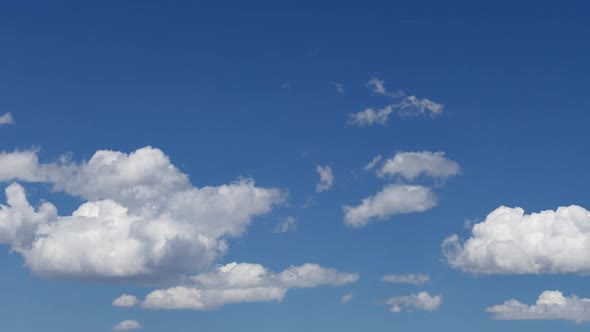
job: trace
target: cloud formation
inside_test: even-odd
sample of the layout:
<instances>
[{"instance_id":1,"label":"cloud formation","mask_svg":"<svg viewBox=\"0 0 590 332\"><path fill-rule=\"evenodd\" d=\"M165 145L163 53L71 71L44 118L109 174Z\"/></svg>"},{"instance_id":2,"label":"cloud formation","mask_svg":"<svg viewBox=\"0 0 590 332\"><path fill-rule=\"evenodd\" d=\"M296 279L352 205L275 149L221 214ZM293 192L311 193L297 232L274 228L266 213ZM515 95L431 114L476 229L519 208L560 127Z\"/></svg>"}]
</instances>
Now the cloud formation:
<instances>
[{"instance_id":1,"label":"cloud formation","mask_svg":"<svg viewBox=\"0 0 590 332\"><path fill-rule=\"evenodd\" d=\"M354 295L351 293L349 293L342 296L341 301L341 303L347 303L351 302L354 298Z\"/></svg>"},{"instance_id":2,"label":"cloud formation","mask_svg":"<svg viewBox=\"0 0 590 332\"><path fill-rule=\"evenodd\" d=\"M384 282L395 283L403 283L417 285L421 285L430 283L430 276L423 274L411 274L407 273L402 275L396 275L392 274L383 276L381 280Z\"/></svg>"},{"instance_id":3,"label":"cloud formation","mask_svg":"<svg viewBox=\"0 0 590 332\"><path fill-rule=\"evenodd\" d=\"M384 161L382 167L377 172L380 177L387 177L400 176L408 180L413 180L419 176L424 175L436 178L444 178L457 175L461 173L461 169L458 163L445 157L445 153L441 151L437 152L423 151L418 152L398 152L391 158Z\"/></svg>"},{"instance_id":4,"label":"cloud formation","mask_svg":"<svg viewBox=\"0 0 590 332\"><path fill-rule=\"evenodd\" d=\"M445 239L442 245L443 252L450 266L476 274L557 274L572 273L585 275L590 274L590 212L579 206L573 205L566 207L559 207L556 211L548 210L539 213L525 214L522 208L499 207L488 215L485 220L474 225L470 237L464 242L455 234Z\"/></svg>"},{"instance_id":5,"label":"cloud formation","mask_svg":"<svg viewBox=\"0 0 590 332\"><path fill-rule=\"evenodd\" d=\"M325 166L317 165L316 170L320 177L320 180L318 184L317 182L316 188L316 192L320 192L328 190L332 187L334 179L334 176L331 167L327 165Z\"/></svg>"},{"instance_id":6,"label":"cloud formation","mask_svg":"<svg viewBox=\"0 0 590 332\"><path fill-rule=\"evenodd\" d=\"M575 295L566 297L559 291L544 291L538 298L535 304L531 305L522 303L514 299L507 301L500 305L497 305L487 308L486 311L494 314L493 318L501 320L566 320L578 322L590 322L590 299L586 298L580 298Z\"/></svg>"},{"instance_id":7,"label":"cloud formation","mask_svg":"<svg viewBox=\"0 0 590 332\"><path fill-rule=\"evenodd\" d=\"M130 330L139 329L142 327L140 323L138 321L134 320L126 320L119 323L115 326L113 327L113 331L125 331Z\"/></svg>"},{"instance_id":8,"label":"cloud formation","mask_svg":"<svg viewBox=\"0 0 590 332\"><path fill-rule=\"evenodd\" d=\"M333 269L324 268L316 264L306 264L299 266L292 266L279 273L272 272L258 264L240 263L234 262L217 268L215 271L190 277L189 285L157 290L148 294L142 304L143 308L155 310L189 309L196 310L212 310L227 304L246 302L257 302L282 301L288 290L292 288L309 288L323 285L338 286L356 282L359 277L357 273L343 273Z\"/></svg>"},{"instance_id":9,"label":"cloud formation","mask_svg":"<svg viewBox=\"0 0 590 332\"><path fill-rule=\"evenodd\" d=\"M124 294L121 295L121 296L116 299L112 302L112 305L116 307L132 307L142 302L136 297L132 295Z\"/></svg>"},{"instance_id":10,"label":"cloud formation","mask_svg":"<svg viewBox=\"0 0 590 332\"><path fill-rule=\"evenodd\" d=\"M372 77L366 84L367 87L372 88L372 92L378 94L389 97L395 98L399 98L404 96L405 94L404 92L400 90L396 92L392 93L387 91L385 87L385 81L380 79L377 77Z\"/></svg>"},{"instance_id":11,"label":"cloud formation","mask_svg":"<svg viewBox=\"0 0 590 332\"><path fill-rule=\"evenodd\" d=\"M399 313L405 310L406 311L416 310L421 311L433 311L439 308L442 302L442 295L436 295L432 296L426 292L420 292L420 293L407 296L402 296L389 298L385 303L391 306L390 311L393 313Z\"/></svg>"},{"instance_id":12,"label":"cloud formation","mask_svg":"<svg viewBox=\"0 0 590 332\"><path fill-rule=\"evenodd\" d=\"M15 123L14 119L11 113L6 113L2 115L0 115L0 126L4 125L13 124Z\"/></svg>"},{"instance_id":13,"label":"cloud formation","mask_svg":"<svg viewBox=\"0 0 590 332\"><path fill-rule=\"evenodd\" d=\"M363 227L375 219L385 219L398 214L417 212L422 212L430 209L437 204L437 198L430 188L417 185L405 185L391 184L386 186L379 192L372 196L363 199L359 205L355 206L344 206L345 224L354 227Z\"/></svg>"},{"instance_id":14,"label":"cloud formation","mask_svg":"<svg viewBox=\"0 0 590 332\"><path fill-rule=\"evenodd\" d=\"M55 189L85 200L71 215L60 216L52 203L42 202L36 209L28 202L24 188L15 182L6 187L7 205L0 205L0 243L7 244L24 257L26 266L36 274L47 277L93 280L158 280L178 277L186 273L196 273L208 269L215 260L227 250L227 238L241 236L254 217L270 212L273 206L283 202L285 195L278 189L257 187L252 179L241 179L231 183L218 186L194 187L186 175L179 171L161 150L146 146L131 153L103 150L97 151L89 161L78 164L63 159L56 163L39 164L36 150L0 154L0 181L22 181L51 183Z\"/></svg>"}]
</instances>

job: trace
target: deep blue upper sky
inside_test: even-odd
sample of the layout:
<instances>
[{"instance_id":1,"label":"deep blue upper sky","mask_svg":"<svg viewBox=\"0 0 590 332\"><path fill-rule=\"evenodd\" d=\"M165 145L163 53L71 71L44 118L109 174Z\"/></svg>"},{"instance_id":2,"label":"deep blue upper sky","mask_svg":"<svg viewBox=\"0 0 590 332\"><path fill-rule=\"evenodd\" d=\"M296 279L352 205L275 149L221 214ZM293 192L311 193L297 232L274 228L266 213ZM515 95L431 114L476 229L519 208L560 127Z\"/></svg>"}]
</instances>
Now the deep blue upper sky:
<instances>
[{"instance_id":1,"label":"deep blue upper sky","mask_svg":"<svg viewBox=\"0 0 590 332\"><path fill-rule=\"evenodd\" d=\"M498 206L521 207L528 213L576 204L588 208L590 120L590 45L590 3L583 1L435 1L289 2L105 1L87 2L5 1L0 4L0 114L11 112L16 124L0 127L0 152L40 148L39 160L50 163L66 152L76 161L88 160L99 149L129 152L148 145L161 149L196 187L222 185L243 177L252 177L260 187L277 187L288 193L287 203L256 219L243 236L229 240L229 251L215 263L256 262L276 271L309 262L361 274L358 282L346 286L290 290L283 302L230 304L214 311L151 311L111 307L112 300L124 292L143 296L158 286L130 283L99 283L48 279L32 274L9 245L0 245L0 329L13 332L54 331L109 331L119 320L137 319L146 331L232 331L236 329L266 331L423 331L436 329L460 331L585 330L589 326L566 321L495 321L483 309L513 298L532 304L543 290L555 290L590 298L586 277L579 274L475 275L452 268L444 261L440 246L445 237L455 233L467 238L464 220L481 221ZM344 225L342 205L358 205L360 200L381 190L385 182L361 169L379 153L386 159L401 151L441 151L461 165L462 174L435 184L439 205L422 213L400 214L358 230ZM400 90L444 104L444 113L436 117L391 117L385 126L358 127L347 123L348 115L370 107L384 107L390 99L371 92L365 84L372 76L381 78L390 92ZM392 314L383 303L387 298L423 291L444 296L438 311ZM70 214L82 201L41 185L23 183L34 206L43 198L55 203L61 215ZM433 282L423 286L384 283L379 280L384 274L427 273ZM329 192L316 193L317 165L331 165L335 183ZM277 223L291 215L297 220L297 231L280 234L272 232ZM354 292L354 301L341 305L340 297ZM337 92L333 83L343 84L344 93ZM5 202L3 181L0 205Z\"/></svg>"}]
</instances>

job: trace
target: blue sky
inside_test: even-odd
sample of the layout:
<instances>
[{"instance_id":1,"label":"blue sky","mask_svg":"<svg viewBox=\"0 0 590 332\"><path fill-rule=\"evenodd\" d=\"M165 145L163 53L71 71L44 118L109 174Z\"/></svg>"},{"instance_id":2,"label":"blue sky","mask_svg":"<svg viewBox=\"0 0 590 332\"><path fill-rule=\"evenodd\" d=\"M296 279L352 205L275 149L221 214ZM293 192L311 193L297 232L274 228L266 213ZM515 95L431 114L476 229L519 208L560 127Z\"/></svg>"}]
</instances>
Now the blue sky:
<instances>
[{"instance_id":1,"label":"blue sky","mask_svg":"<svg viewBox=\"0 0 590 332\"><path fill-rule=\"evenodd\" d=\"M68 2L10 1L0 4L0 309L0 326L7 331L111 331L123 320L137 321L143 331L245 330L274 331L326 330L357 331L424 330L438 328L460 331L587 330L590 312L587 276L590 272L590 216L587 189L590 178L587 86L590 69L588 6L584 1L406 2L292 2L218 3L134 1ZM123 294L134 296L134 306L112 305ZM23 193L30 204L9 204ZM378 155L382 158L369 170L362 169ZM427 275L428 283L406 282ZM57 209L39 210L45 201ZM107 216L88 216L99 209ZM137 327L129 321L120 330ZM513 298L523 306L505 304Z\"/></svg>"}]
</instances>

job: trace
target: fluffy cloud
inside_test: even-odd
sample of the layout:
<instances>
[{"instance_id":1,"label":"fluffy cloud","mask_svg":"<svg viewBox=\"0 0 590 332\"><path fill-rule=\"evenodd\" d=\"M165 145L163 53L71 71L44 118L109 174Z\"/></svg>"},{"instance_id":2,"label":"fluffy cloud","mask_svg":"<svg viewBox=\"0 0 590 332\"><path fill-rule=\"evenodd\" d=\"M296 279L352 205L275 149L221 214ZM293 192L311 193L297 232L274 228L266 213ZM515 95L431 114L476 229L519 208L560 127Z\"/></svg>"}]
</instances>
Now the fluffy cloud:
<instances>
[{"instance_id":1,"label":"fluffy cloud","mask_svg":"<svg viewBox=\"0 0 590 332\"><path fill-rule=\"evenodd\" d=\"M141 303L141 301L136 297L132 295L122 294L121 296L116 299L112 302L112 305L118 307L132 307Z\"/></svg>"},{"instance_id":2,"label":"fluffy cloud","mask_svg":"<svg viewBox=\"0 0 590 332\"><path fill-rule=\"evenodd\" d=\"M385 125L394 109L392 105L387 106L379 109L371 108L367 108L364 110L353 114L349 114L348 119L348 123L352 125L363 126L370 126L376 124Z\"/></svg>"},{"instance_id":3,"label":"fluffy cloud","mask_svg":"<svg viewBox=\"0 0 590 332\"><path fill-rule=\"evenodd\" d=\"M343 273L332 269L323 268L315 264L306 264L299 266L293 266L279 273L272 272L258 264L240 263L231 263L220 267L213 272L196 275L190 278L190 285L157 290L148 294L142 304L144 308L156 310L186 309L199 310L212 310L227 304L246 302L282 301L289 288L307 288L325 285L340 286L358 281L358 274Z\"/></svg>"},{"instance_id":4,"label":"fluffy cloud","mask_svg":"<svg viewBox=\"0 0 590 332\"><path fill-rule=\"evenodd\" d=\"M560 207L556 211L550 210L526 215L522 208L499 207L488 215L483 222L475 224L472 229L471 237L464 242L455 234L445 239L442 246L444 255L451 266L466 271L479 274L541 274L545 273L558 274L567 273L590 274L590 212L579 206L572 205L568 207Z\"/></svg>"},{"instance_id":5,"label":"fluffy cloud","mask_svg":"<svg viewBox=\"0 0 590 332\"><path fill-rule=\"evenodd\" d=\"M388 299L385 303L391 306L390 311L394 313L400 313L404 309L409 310L413 309L423 311L433 311L437 309L441 305L442 301L442 295L436 295L432 296L426 292L420 292L420 293L407 296L393 297Z\"/></svg>"},{"instance_id":6,"label":"fluffy cloud","mask_svg":"<svg viewBox=\"0 0 590 332\"><path fill-rule=\"evenodd\" d=\"M394 283L403 283L417 285L421 285L425 284L430 283L430 276L423 274L410 274L396 275L390 274L392 275L387 275L383 276L381 280L385 282Z\"/></svg>"},{"instance_id":7,"label":"fluffy cloud","mask_svg":"<svg viewBox=\"0 0 590 332\"><path fill-rule=\"evenodd\" d=\"M277 189L257 187L252 179L244 179L218 186L195 187L190 182L187 175L180 172L161 150L145 147L129 154L107 150L97 151L89 161L77 165L64 159L57 163L39 164L35 151L4 153L0 154L0 181L15 180L52 183L55 189L86 200L71 216L59 216L56 207L45 201L36 210L27 200L24 188L15 182L6 188L7 205L0 205L0 243L10 244L13 250L23 255L26 264L34 273L48 277L72 278L92 280L156 280L180 276L186 273L197 273L209 268L213 261L226 251L228 237L241 236L254 217L270 212L273 206L284 201L283 193Z\"/></svg>"},{"instance_id":8,"label":"fluffy cloud","mask_svg":"<svg viewBox=\"0 0 590 332\"><path fill-rule=\"evenodd\" d=\"M341 301L341 303L347 303L351 302L354 298L354 295L351 293L349 293L342 296Z\"/></svg>"},{"instance_id":9,"label":"fluffy cloud","mask_svg":"<svg viewBox=\"0 0 590 332\"><path fill-rule=\"evenodd\" d=\"M501 305L497 305L487 308L486 311L494 314L494 319L507 320L568 320L578 322L590 322L590 299L577 297L575 294L568 297L563 296L562 292L558 291L544 291L539 297L534 305L525 304L513 299L505 302Z\"/></svg>"},{"instance_id":10,"label":"fluffy cloud","mask_svg":"<svg viewBox=\"0 0 590 332\"><path fill-rule=\"evenodd\" d=\"M385 219L397 214L416 212L423 212L435 206L437 202L435 194L427 187L415 185L402 185L392 184L384 187L383 190L373 196L363 199L360 205L356 206L344 206L345 220L345 224L355 227L363 227L376 218Z\"/></svg>"},{"instance_id":11,"label":"fluffy cloud","mask_svg":"<svg viewBox=\"0 0 590 332\"><path fill-rule=\"evenodd\" d=\"M328 190L332 187L334 179L334 176L331 167L326 165L326 166L317 165L316 170L320 177L320 180L318 184L317 182L316 188L316 192L320 192Z\"/></svg>"},{"instance_id":12,"label":"fluffy cloud","mask_svg":"<svg viewBox=\"0 0 590 332\"><path fill-rule=\"evenodd\" d=\"M295 218L291 216L289 216L282 221L278 224L276 226L274 230L275 233L285 233L296 230L297 228L297 223Z\"/></svg>"},{"instance_id":13,"label":"fluffy cloud","mask_svg":"<svg viewBox=\"0 0 590 332\"><path fill-rule=\"evenodd\" d=\"M452 160L446 158L444 152L437 152L424 151L420 152L399 152L393 157L384 161L383 165L377 172L381 177L394 176L398 175L408 180L412 180L421 175L425 175L437 178L443 178L460 174L461 169L458 163Z\"/></svg>"},{"instance_id":14,"label":"fluffy cloud","mask_svg":"<svg viewBox=\"0 0 590 332\"><path fill-rule=\"evenodd\" d=\"M9 124L13 124L15 123L13 117L11 113L6 113L2 115L0 115L0 126Z\"/></svg>"},{"instance_id":15,"label":"fluffy cloud","mask_svg":"<svg viewBox=\"0 0 590 332\"><path fill-rule=\"evenodd\" d=\"M113 327L113 331L125 331L130 330L139 329L142 327L140 323L138 321L134 320L126 320L119 323L115 326Z\"/></svg>"}]
</instances>

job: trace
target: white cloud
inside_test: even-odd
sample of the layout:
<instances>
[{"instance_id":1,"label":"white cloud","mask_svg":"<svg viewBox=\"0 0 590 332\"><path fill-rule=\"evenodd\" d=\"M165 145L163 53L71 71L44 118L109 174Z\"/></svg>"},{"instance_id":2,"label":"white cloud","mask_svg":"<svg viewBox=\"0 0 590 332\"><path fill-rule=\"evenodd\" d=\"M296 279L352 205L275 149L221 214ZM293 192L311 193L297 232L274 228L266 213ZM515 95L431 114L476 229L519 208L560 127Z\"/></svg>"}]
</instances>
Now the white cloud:
<instances>
[{"instance_id":1,"label":"white cloud","mask_svg":"<svg viewBox=\"0 0 590 332\"><path fill-rule=\"evenodd\" d=\"M2 115L0 115L0 126L10 124L14 124L15 122L13 117L11 113L6 113Z\"/></svg>"},{"instance_id":2,"label":"white cloud","mask_svg":"<svg viewBox=\"0 0 590 332\"><path fill-rule=\"evenodd\" d=\"M113 327L113 331L125 331L130 330L139 329L142 327L140 323L138 321L134 320L126 320L119 323L115 326Z\"/></svg>"},{"instance_id":3,"label":"white cloud","mask_svg":"<svg viewBox=\"0 0 590 332\"><path fill-rule=\"evenodd\" d=\"M501 305L497 305L487 308L486 311L494 314L494 319L507 320L568 320L578 322L590 322L590 299L586 298L580 298L575 295L564 297L561 291L544 291L538 298L535 304L531 305L525 304L513 299L505 302Z\"/></svg>"},{"instance_id":4,"label":"white cloud","mask_svg":"<svg viewBox=\"0 0 590 332\"><path fill-rule=\"evenodd\" d=\"M385 96L391 97L394 98L399 98L404 96L404 92L400 90L394 93L391 93L386 90L385 85L385 81L380 79L376 77L372 77L366 84L367 87L372 88L372 92Z\"/></svg>"},{"instance_id":5,"label":"white cloud","mask_svg":"<svg viewBox=\"0 0 590 332\"><path fill-rule=\"evenodd\" d=\"M390 311L394 313L399 313L406 308L406 311L414 309L414 310L425 311L433 311L437 309L441 305L442 301L442 295L436 295L432 296L426 292L420 292L420 293L407 296L393 297L388 299L386 303L391 306Z\"/></svg>"},{"instance_id":6,"label":"white cloud","mask_svg":"<svg viewBox=\"0 0 590 332\"><path fill-rule=\"evenodd\" d=\"M344 85L341 83L331 82L331 85L335 88L338 93L343 93L344 91Z\"/></svg>"},{"instance_id":7,"label":"white cloud","mask_svg":"<svg viewBox=\"0 0 590 332\"><path fill-rule=\"evenodd\" d=\"M392 274L383 276L381 280L385 282L396 283L403 283L417 285L421 285L430 283L430 276L423 274L409 274L397 275Z\"/></svg>"},{"instance_id":8,"label":"white cloud","mask_svg":"<svg viewBox=\"0 0 590 332\"><path fill-rule=\"evenodd\" d=\"M463 242L456 234L446 238L442 246L444 255L451 266L466 271L479 274L561 274L565 273L590 274L590 212L579 206L572 205L568 207L560 207L556 211L548 210L539 213L525 214L522 208L499 207L488 215L483 222L473 225L470 238Z\"/></svg>"},{"instance_id":9,"label":"white cloud","mask_svg":"<svg viewBox=\"0 0 590 332\"><path fill-rule=\"evenodd\" d=\"M348 114L348 123L352 125L365 126L370 126L376 124L385 125L394 109L392 105L387 106L379 109L371 108L366 108L365 110L352 114Z\"/></svg>"},{"instance_id":10,"label":"white cloud","mask_svg":"<svg viewBox=\"0 0 590 332\"><path fill-rule=\"evenodd\" d=\"M347 303L351 302L354 298L354 295L352 293L348 293L348 294L343 295L341 299L341 303Z\"/></svg>"},{"instance_id":11,"label":"white cloud","mask_svg":"<svg viewBox=\"0 0 590 332\"><path fill-rule=\"evenodd\" d=\"M399 152L393 157L384 161L383 165L377 172L379 176L383 177L400 175L408 180L412 180L421 175L425 175L436 178L445 178L451 176L457 175L461 173L461 169L458 163L452 160L446 158L444 152L438 152L423 151L419 152Z\"/></svg>"},{"instance_id":12,"label":"white cloud","mask_svg":"<svg viewBox=\"0 0 590 332\"><path fill-rule=\"evenodd\" d=\"M297 223L295 218L291 216L288 216L288 217L278 224L276 226L274 230L275 233L284 233L296 230L297 228Z\"/></svg>"},{"instance_id":13,"label":"white cloud","mask_svg":"<svg viewBox=\"0 0 590 332\"><path fill-rule=\"evenodd\" d=\"M423 116L427 116L434 117L443 113L444 107L443 105L432 101L426 98L420 99L413 95L405 97L400 103L395 104L395 108L398 112L398 115L402 117Z\"/></svg>"},{"instance_id":14,"label":"white cloud","mask_svg":"<svg viewBox=\"0 0 590 332\"><path fill-rule=\"evenodd\" d=\"M289 288L307 288L325 285L338 286L356 282L359 278L358 274L343 273L332 269L323 268L316 264L306 264L299 266L293 266L279 273L275 273L258 264L240 263L231 263L220 267L213 272L197 275L190 278L191 285L181 286L153 291L147 295L142 305L145 309L162 310L181 309L204 310L212 310L227 304L246 302L257 302L282 301Z\"/></svg>"},{"instance_id":15,"label":"white cloud","mask_svg":"<svg viewBox=\"0 0 590 332\"><path fill-rule=\"evenodd\" d=\"M141 301L136 297L132 295L122 294L121 296L116 299L112 302L112 305L118 307L132 307L141 303Z\"/></svg>"},{"instance_id":16,"label":"white cloud","mask_svg":"<svg viewBox=\"0 0 590 332\"><path fill-rule=\"evenodd\" d=\"M316 192L320 192L328 190L332 187L334 179L334 176L331 167L326 165L326 166L317 165L316 170L320 177L320 181L319 182L316 186Z\"/></svg>"},{"instance_id":17,"label":"white cloud","mask_svg":"<svg viewBox=\"0 0 590 332\"><path fill-rule=\"evenodd\" d=\"M87 201L69 216L59 216L54 205L44 201L36 210L27 200L24 188L18 184L12 184L6 188L7 205L0 205L0 244L10 244L13 250L23 255L26 266L39 275L56 278L71 278L91 280L155 280L178 277L186 273L197 273L209 268L214 260L224 253L227 247L226 239L241 235L256 216L270 212L273 206L284 201L284 194L277 189L257 187L252 179L244 179L218 186L195 187L190 182L187 175L180 172L161 150L145 147L129 154L107 150L97 151L89 161L79 164L63 161L39 165L35 151L0 154L0 180L42 181L53 184L55 190L62 191Z\"/></svg>"},{"instance_id":18,"label":"white cloud","mask_svg":"<svg viewBox=\"0 0 590 332\"><path fill-rule=\"evenodd\" d=\"M397 214L416 212L423 212L435 206L437 201L435 194L427 187L415 185L403 185L391 184L386 186L379 192L373 196L363 199L360 205L356 206L344 206L345 220L345 224L355 227L363 227L376 218L385 219Z\"/></svg>"},{"instance_id":19,"label":"white cloud","mask_svg":"<svg viewBox=\"0 0 590 332\"><path fill-rule=\"evenodd\" d=\"M368 171L369 171L374 168L379 161L381 161L382 157L381 155L377 155L376 157L372 159L372 161L368 163L368 164L363 167L363 170Z\"/></svg>"}]
</instances>

